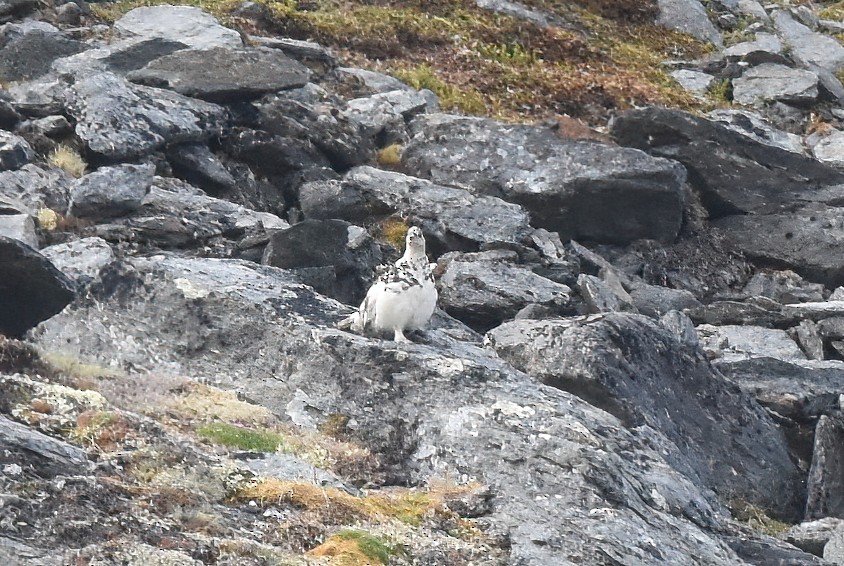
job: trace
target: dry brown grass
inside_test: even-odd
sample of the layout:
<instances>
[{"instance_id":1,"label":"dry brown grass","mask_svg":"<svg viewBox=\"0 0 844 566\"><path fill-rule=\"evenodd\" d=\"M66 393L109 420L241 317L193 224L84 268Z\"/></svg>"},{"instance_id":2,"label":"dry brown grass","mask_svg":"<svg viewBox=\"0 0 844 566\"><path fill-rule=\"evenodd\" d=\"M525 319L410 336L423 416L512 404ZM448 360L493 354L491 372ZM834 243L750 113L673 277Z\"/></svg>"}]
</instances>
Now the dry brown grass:
<instances>
[{"instance_id":1,"label":"dry brown grass","mask_svg":"<svg viewBox=\"0 0 844 566\"><path fill-rule=\"evenodd\" d=\"M72 176L78 178L84 175L87 168L87 164L79 152L75 149L67 145L61 144L47 157L48 164L60 168Z\"/></svg>"}]
</instances>

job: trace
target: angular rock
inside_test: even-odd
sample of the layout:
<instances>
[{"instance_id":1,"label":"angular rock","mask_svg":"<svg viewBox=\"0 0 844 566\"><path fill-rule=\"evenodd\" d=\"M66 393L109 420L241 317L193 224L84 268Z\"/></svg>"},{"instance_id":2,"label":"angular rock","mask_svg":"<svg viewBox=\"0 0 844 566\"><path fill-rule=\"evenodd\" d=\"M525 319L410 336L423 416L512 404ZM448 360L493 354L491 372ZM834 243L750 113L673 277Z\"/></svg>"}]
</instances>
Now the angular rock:
<instances>
[{"instance_id":1,"label":"angular rock","mask_svg":"<svg viewBox=\"0 0 844 566\"><path fill-rule=\"evenodd\" d=\"M21 121L22 117L15 108L5 91L0 90L0 128L11 131L17 123Z\"/></svg>"},{"instance_id":2,"label":"angular rock","mask_svg":"<svg viewBox=\"0 0 844 566\"><path fill-rule=\"evenodd\" d=\"M819 417L836 413L839 407L839 396L844 386L844 362L836 361L824 361L780 360L768 357L760 357L748 359L717 363L718 369L726 376L755 398L758 402L779 414L800 423L815 423ZM811 449L811 444L801 446L801 450ZM811 458L810 451L806 457Z\"/></svg>"},{"instance_id":3,"label":"angular rock","mask_svg":"<svg viewBox=\"0 0 844 566\"><path fill-rule=\"evenodd\" d=\"M812 149L815 158L822 162L840 167L844 167L844 131L836 131L822 138Z\"/></svg>"},{"instance_id":4,"label":"angular rock","mask_svg":"<svg viewBox=\"0 0 844 566\"><path fill-rule=\"evenodd\" d=\"M822 556L825 560L835 564L840 564L844 563L844 527L840 527L832 533L824 548Z\"/></svg>"},{"instance_id":5,"label":"angular rock","mask_svg":"<svg viewBox=\"0 0 844 566\"><path fill-rule=\"evenodd\" d=\"M741 292L748 296L762 296L767 297L782 304L789 304L803 302L819 302L824 300L824 285L817 283L811 283L804 281L802 277L792 271L787 270L783 271L759 271L748 282Z\"/></svg>"},{"instance_id":6,"label":"angular rock","mask_svg":"<svg viewBox=\"0 0 844 566\"><path fill-rule=\"evenodd\" d=\"M3 452L0 462L17 461L26 463L27 467L33 467L42 475L47 476L79 474L88 471L88 461L84 450L60 440L55 439L29 427L11 420L0 414L0 448Z\"/></svg>"},{"instance_id":7,"label":"angular rock","mask_svg":"<svg viewBox=\"0 0 844 566\"><path fill-rule=\"evenodd\" d=\"M579 320L553 321L519 321L506 323L488 333L489 344L506 360L548 385L574 393L617 416L631 428L646 425L664 434L682 448L683 458L677 453L667 456L672 465L726 497L741 497L780 516L796 516L802 503L800 475L788 455L783 435L755 402L714 371L699 350L680 343L656 322L644 316L624 313L612 313ZM758 485L767 486L761 493ZM569 352L581 352L576 357Z\"/></svg>"},{"instance_id":8,"label":"angular rock","mask_svg":"<svg viewBox=\"0 0 844 566\"><path fill-rule=\"evenodd\" d=\"M844 259L839 252L840 243L844 237L844 227L840 222L844 209L814 204L792 212L762 215L727 216L716 221L712 224L720 229L729 243L752 260L766 264L785 267L796 272L805 278L832 287L844 284Z\"/></svg>"},{"instance_id":9,"label":"angular rock","mask_svg":"<svg viewBox=\"0 0 844 566\"><path fill-rule=\"evenodd\" d=\"M367 97L354 99L348 102L348 117L359 124L364 134L374 141L379 146L385 146L396 142L403 141L407 138L406 122L415 115L425 111L427 107L427 101L424 96L414 91L402 90L394 90L389 92L376 94Z\"/></svg>"},{"instance_id":10,"label":"angular rock","mask_svg":"<svg viewBox=\"0 0 844 566\"><path fill-rule=\"evenodd\" d=\"M71 187L69 213L76 217L102 219L126 215L139 209L144 198L152 185L155 167L151 164L141 165L124 165L109 167L103 167L82 177Z\"/></svg>"},{"instance_id":11,"label":"angular rock","mask_svg":"<svg viewBox=\"0 0 844 566\"><path fill-rule=\"evenodd\" d=\"M495 244L524 244L531 234L527 213L518 206L494 197L473 195L467 190L437 185L429 181L363 166L350 170L342 180L308 183L301 187L299 197L303 213L310 218L337 218L360 223L397 214L407 217L409 222L422 226L428 240L430 254L435 257L448 250L477 251L481 246Z\"/></svg>"},{"instance_id":12,"label":"angular rock","mask_svg":"<svg viewBox=\"0 0 844 566\"><path fill-rule=\"evenodd\" d=\"M97 279L103 268L111 263L116 257L112 248L104 239L96 237L86 237L66 243L49 246L42 249L41 253L55 265L63 273L74 281L79 292L84 292L91 283Z\"/></svg>"},{"instance_id":13,"label":"angular rock","mask_svg":"<svg viewBox=\"0 0 844 566\"><path fill-rule=\"evenodd\" d=\"M844 316L844 300L829 300L831 301L811 302L787 305L783 307L784 313L816 321L821 321L828 318Z\"/></svg>"},{"instance_id":14,"label":"angular rock","mask_svg":"<svg viewBox=\"0 0 844 566\"><path fill-rule=\"evenodd\" d=\"M385 93L396 90L412 90L412 87L389 75L369 70L351 67L340 67L335 71L341 81L356 83L358 88L352 90L359 96L370 95L380 93Z\"/></svg>"},{"instance_id":15,"label":"angular rock","mask_svg":"<svg viewBox=\"0 0 844 566\"><path fill-rule=\"evenodd\" d=\"M709 19L706 11L699 0L658 0L659 12L657 23L667 28L688 34L702 41L709 42L719 47L722 43L722 39L719 31Z\"/></svg>"},{"instance_id":16,"label":"angular rock","mask_svg":"<svg viewBox=\"0 0 844 566\"><path fill-rule=\"evenodd\" d=\"M267 49L219 48L185 50L154 60L141 69L128 73L127 78L136 83L173 90L184 95L221 103L246 100L259 97L267 93L304 86L308 82L310 73L306 67L277 50Z\"/></svg>"},{"instance_id":17,"label":"angular rock","mask_svg":"<svg viewBox=\"0 0 844 566\"><path fill-rule=\"evenodd\" d=\"M762 32L757 32L754 40L735 44L729 47L722 52L725 57L742 58L754 53L760 52L776 54L780 54L783 49L782 43L776 35Z\"/></svg>"},{"instance_id":18,"label":"angular rock","mask_svg":"<svg viewBox=\"0 0 844 566\"><path fill-rule=\"evenodd\" d=\"M596 276L581 273L578 277L577 282L577 290L585 302L590 312L594 314L608 312L616 312L621 311L634 312L638 312L636 308L632 303L632 299L628 296L620 296L612 287Z\"/></svg>"},{"instance_id":19,"label":"angular rock","mask_svg":"<svg viewBox=\"0 0 844 566\"><path fill-rule=\"evenodd\" d=\"M24 139L19 136L0 129L0 172L10 170L18 169L35 159L35 153L31 147Z\"/></svg>"},{"instance_id":20,"label":"angular rock","mask_svg":"<svg viewBox=\"0 0 844 566\"><path fill-rule=\"evenodd\" d=\"M781 309L782 305L773 301L767 301L764 305L758 302L718 301L713 302L687 311L688 316L696 323L709 324L718 326L729 325L748 325L768 327L787 327L797 323L800 317L796 315L784 315Z\"/></svg>"},{"instance_id":21,"label":"angular rock","mask_svg":"<svg viewBox=\"0 0 844 566\"><path fill-rule=\"evenodd\" d=\"M66 37L55 28L51 29L27 28L13 24L7 24L0 33L0 82L6 83L18 81L26 81L40 77L48 72L54 60L63 57L77 53L88 48L86 44Z\"/></svg>"},{"instance_id":22,"label":"angular rock","mask_svg":"<svg viewBox=\"0 0 844 566\"><path fill-rule=\"evenodd\" d=\"M532 9L521 3L504 0L475 0L475 3L478 7L527 21L531 22L540 27L545 28L551 25L558 25L563 21L559 17L551 13L545 11Z\"/></svg>"},{"instance_id":23,"label":"angular rock","mask_svg":"<svg viewBox=\"0 0 844 566\"><path fill-rule=\"evenodd\" d=\"M832 188L827 191L817 189L844 181L842 172L811 159L755 141L720 124L679 111L655 108L630 111L615 119L610 131L618 143L643 149L653 154L678 160L689 170L689 182L701 195L702 201L712 217L751 212L771 212L785 208L793 208L795 202L840 199L844 191Z\"/></svg>"},{"instance_id":24,"label":"angular rock","mask_svg":"<svg viewBox=\"0 0 844 566\"><path fill-rule=\"evenodd\" d=\"M818 76L810 71L790 68L781 64L765 63L747 70L741 77L732 80L734 102L747 105L762 105L767 102L776 100L794 104L808 104L818 99Z\"/></svg>"},{"instance_id":25,"label":"angular rock","mask_svg":"<svg viewBox=\"0 0 844 566\"><path fill-rule=\"evenodd\" d=\"M145 39L138 39L120 40L85 51L73 56L65 57L54 62L53 69L58 74L72 77L91 73L97 71L106 71L121 75L141 68L152 61L181 50L188 49L189 46L184 43L159 37L153 37Z\"/></svg>"},{"instance_id":26,"label":"angular rock","mask_svg":"<svg viewBox=\"0 0 844 566\"><path fill-rule=\"evenodd\" d=\"M659 321L661 325L675 336L681 344L694 348L700 348L697 332L691 319L683 313L678 311L670 311L662 316Z\"/></svg>"},{"instance_id":27,"label":"angular rock","mask_svg":"<svg viewBox=\"0 0 844 566\"><path fill-rule=\"evenodd\" d=\"M175 179L156 177L152 187L142 201L140 209L132 215L112 220L110 224L97 225L95 234L109 241L136 241L161 247L186 247L205 244L211 239L220 237L236 240L253 230L264 231L288 228L288 224L273 214L253 211L225 200L210 197L200 190Z\"/></svg>"},{"instance_id":28,"label":"angular rock","mask_svg":"<svg viewBox=\"0 0 844 566\"><path fill-rule=\"evenodd\" d=\"M685 89L696 94L702 95L705 94L716 78L712 75L702 72L692 70L682 69L671 72L671 76Z\"/></svg>"},{"instance_id":29,"label":"angular rock","mask_svg":"<svg viewBox=\"0 0 844 566\"><path fill-rule=\"evenodd\" d=\"M49 208L58 212L65 212L68 206L69 188L73 180L66 172L57 168L48 168L32 164L28 164L17 170L11 171L0 171L0 202L7 198L11 198L21 202L26 206L26 210L19 210L34 216L40 208Z\"/></svg>"},{"instance_id":30,"label":"angular rock","mask_svg":"<svg viewBox=\"0 0 844 566\"><path fill-rule=\"evenodd\" d=\"M285 38L250 36L250 40L253 45L280 50L288 56L305 64L308 68L322 74L339 66L339 60L330 49L312 41Z\"/></svg>"},{"instance_id":31,"label":"angular rock","mask_svg":"<svg viewBox=\"0 0 844 566\"><path fill-rule=\"evenodd\" d=\"M534 126L505 125L486 119L433 114L417 118L412 125L414 135L403 154L402 163L409 172L440 184L469 187L481 193L500 197L523 206L531 213L534 225L558 232L564 241L571 238L621 244L642 238L670 241L676 237L682 222L684 170L676 162L652 158L641 152L593 142L564 140L548 129Z\"/></svg>"},{"instance_id":32,"label":"angular rock","mask_svg":"<svg viewBox=\"0 0 844 566\"><path fill-rule=\"evenodd\" d=\"M844 526L844 520L830 517L811 521L803 522L792 527L786 532L783 538L787 542L809 553L819 556L823 556L824 547L830 539L835 531Z\"/></svg>"},{"instance_id":33,"label":"angular rock","mask_svg":"<svg viewBox=\"0 0 844 566\"><path fill-rule=\"evenodd\" d=\"M8 21L16 17L23 16L37 7L38 2L34 0L3 0L0 4L0 21Z\"/></svg>"},{"instance_id":34,"label":"angular rock","mask_svg":"<svg viewBox=\"0 0 844 566\"><path fill-rule=\"evenodd\" d=\"M0 236L18 240L35 249L38 249L38 238L35 229L35 225L31 216L27 214L4 214L0 211Z\"/></svg>"},{"instance_id":35,"label":"angular rock","mask_svg":"<svg viewBox=\"0 0 844 566\"><path fill-rule=\"evenodd\" d=\"M238 182L216 155L206 145L193 143L195 144L181 144L169 147L166 154L175 175L193 185L213 194L236 190Z\"/></svg>"},{"instance_id":36,"label":"angular rock","mask_svg":"<svg viewBox=\"0 0 844 566\"><path fill-rule=\"evenodd\" d=\"M807 482L807 500L805 514L807 520L829 517L844 518L844 453L841 448L844 444L844 427L840 417L821 416L816 427L812 463Z\"/></svg>"},{"instance_id":37,"label":"angular rock","mask_svg":"<svg viewBox=\"0 0 844 566\"><path fill-rule=\"evenodd\" d=\"M808 359L813 360L824 360L824 351L823 342L816 323L809 320L803 320L794 330L794 338Z\"/></svg>"},{"instance_id":38,"label":"angular rock","mask_svg":"<svg viewBox=\"0 0 844 566\"><path fill-rule=\"evenodd\" d=\"M133 258L110 270L109 285L94 285L91 301L81 300L57 319L39 327L37 342L42 347L96 361L102 355L121 364L220 380L280 414L306 414L316 424L335 414L349 415L354 438L379 457L387 481L421 484L428 478L462 472L495 489L485 521L495 533L508 533L510 562L533 566L567 563L597 564L607 556L629 563L693 564L705 555L708 566L745 566L721 536L731 528L711 494L671 468L661 454L683 457L660 433L648 428L627 429L614 417L565 392L541 386L482 348L451 339L441 330L430 331L431 344L397 347L391 342L366 339L330 328L351 309L313 293L278 269L243 262L159 255L147 258ZM759 481L777 494L792 493L775 482ZM105 340L113 346L106 355L97 344ZM745 445L760 449L756 437ZM541 478L541 483L523 481L525 477Z\"/></svg>"},{"instance_id":39,"label":"angular rock","mask_svg":"<svg viewBox=\"0 0 844 566\"><path fill-rule=\"evenodd\" d=\"M769 17L764 7L757 0L737 0L737 9L743 14L764 21L768 21Z\"/></svg>"},{"instance_id":40,"label":"angular rock","mask_svg":"<svg viewBox=\"0 0 844 566\"><path fill-rule=\"evenodd\" d=\"M496 250L487 252L464 254L457 253L447 254L439 259L439 269L443 270L438 282L439 296L439 306L449 314L476 330L485 331L514 316L527 305L534 304L548 307L559 312L569 301L571 289L565 285L548 280L517 264L517 255L513 252Z\"/></svg>"},{"instance_id":41,"label":"angular rock","mask_svg":"<svg viewBox=\"0 0 844 566\"><path fill-rule=\"evenodd\" d=\"M92 151L112 159L124 159L144 155L169 143L202 141L219 134L226 120L226 112L222 107L167 91L128 83L123 79L111 73L98 73L77 80L65 93L68 112L77 120L76 133Z\"/></svg>"},{"instance_id":42,"label":"angular rock","mask_svg":"<svg viewBox=\"0 0 844 566\"><path fill-rule=\"evenodd\" d=\"M815 556L807 554L789 545L780 543L777 539L769 536L751 535L744 535L730 538L728 542L742 560L757 566L783 565L796 566L829 566L829 563Z\"/></svg>"},{"instance_id":43,"label":"angular rock","mask_svg":"<svg viewBox=\"0 0 844 566\"><path fill-rule=\"evenodd\" d=\"M373 280L373 269L383 261L380 250L370 236L361 228L340 220L305 220L285 230L279 231L272 235L262 258L263 264L291 270L304 282L322 294L355 306L361 302Z\"/></svg>"},{"instance_id":44,"label":"angular rock","mask_svg":"<svg viewBox=\"0 0 844 566\"><path fill-rule=\"evenodd\" d=\"M64 116L51 116L43 118L28 120L22 123L18 126L17 131L26 134L31 134L42 135L46 137L62 137L71 134L73 130L72 126Z\"/></svg>"},{"instance_id":45,"label":"angular rock","mask_svg":"<svg viewBox=\"0 0 844 566\"><path fill-rule=\"evenodd\" d=\"M164 6L139 7L128 12L114 23L114 29L124 34L146 38L160 38L183 43L195 49L209 49L217 47L237 48L244 46L239 32L220 25L216 18L196 7L162 5Z\"/></svg>"},{"instance_id":46,"label":"angular rock","mask_svg":"<svg viewBox=\"0 0 844 566\"><path fill-rule=\"evenodd\" d=\"M19 336L34 326L61 311L74 297L74 288L72 282L53 265L48 259L21 242L0 236L0 333L10 336Z\"/></svg>"},{"instance_id":47,"label":"angular rock","mask_svg":"<svg viewBox=\"0 0 844 566\"><path fill-rule=\"evenodd\" d=\"M697 329L703 349L710 358L718 358L725 361L732 361L756 357L769 357L780 360L806 360L806 356L784 330L772 329L750 326L724 325L726 326L700 325Z\"/></svg>"},{"instance_id":48,"label":"angular rock","mask_svg":"<svg viewBox=\"0 0 844 566\"><path fill-rule=\"evenodd\" d=\"M817 323L819 334L826 339L840 339L844 338L844 316L835 316L828 318L824 318Z\"/></svg>"},{"instance_id":49,"label":"angular rock","mask_svg":"<svg viewBox=\"0 0 844 566\"><path fill-rule=\"evenodd\" d=\"M672 310L681 311L698 307L702 305L691 292L685 290L638 283L628 291L633 304L640 313L653 318L658 318Z\"/></svg>"},{"instance_id":50,"label":"angular rock","mask_svg":"<svg viewBox=\"0 0 844 566\"><path fill-rule=\"evenodd\" d=\"M230 155L247 163L256 174L272 177L286 175L293 172L304 171L329 167L330 162L310 140L297 137L275 135L262 131L236 127L224 141L224 149Z\"/></svg>"},{"instance_id":51,"label":"angular rock","mask_svg":"<svg viewBox=\"0 0 844 566\"><path fill-rule=\"evenodd\" d=\"M774 24L785 44L789 46L791 56L803 66L816 65L834 73L844 67L844 47L833 38L813 31L808 27L798 22L787 12L783 10L777 10L772 15Z\"/></svg>"},{"instance_id":52,"label":"angular rock","mask_svg":"<svg viewBox=\"0 0 844 566\"><path fill-rule=\"evenodd\" d=\"M362 164L371 158L373 150L371 141L365 137L359 124L351 120L341 106L341 101L335 100L324 90L314 85L309 85L301 89L269 96L256 103L259 113L258 123L262 129L273 134L289 137L300 137L308 139L326 155L334 168L340 170Z\"/></svg>"}]
</instances>

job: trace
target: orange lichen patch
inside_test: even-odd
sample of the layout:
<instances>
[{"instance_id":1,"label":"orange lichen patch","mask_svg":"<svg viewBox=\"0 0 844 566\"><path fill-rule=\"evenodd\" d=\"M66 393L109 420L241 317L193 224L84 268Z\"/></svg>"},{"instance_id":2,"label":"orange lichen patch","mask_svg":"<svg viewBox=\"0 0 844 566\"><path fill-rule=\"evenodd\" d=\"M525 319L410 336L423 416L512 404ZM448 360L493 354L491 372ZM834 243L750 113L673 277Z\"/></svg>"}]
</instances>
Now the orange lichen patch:
<instances>
[{"instance_id":1,"label":"orange lichen patch","mask_svg":"<svg viewBox=\"0 0 844 566\"><path fill-rule=\"evenodd\" d=\"M359 547L357 541L353 540L345 540L338 537L331 537L326 542L306 553L310 556L317 558L322 558L327 557L331 558L330 564L338 566L365 566L375 564L383 564L383 562L376 562L365 554Z\"/></svg>"}]
</instances>

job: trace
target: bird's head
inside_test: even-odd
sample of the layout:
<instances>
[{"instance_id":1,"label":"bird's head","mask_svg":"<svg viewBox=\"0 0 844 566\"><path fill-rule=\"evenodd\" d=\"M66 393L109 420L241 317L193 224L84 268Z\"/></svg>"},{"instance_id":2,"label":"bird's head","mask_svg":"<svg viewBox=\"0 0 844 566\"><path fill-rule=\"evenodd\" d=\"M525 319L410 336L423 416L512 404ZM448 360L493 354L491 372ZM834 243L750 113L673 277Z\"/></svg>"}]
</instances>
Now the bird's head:
<instances>
[{"instance_id":1,"label":"bird's head","mask_svg":"<svg viewBox=\"0 0 844 566\"><path fill-rule=\"evenodd\" d=\"M415 255L420 254L425 255L425 239L421 229L414 226L408 230L406 238L406 249Z\"/></svg>"}]
</instances>

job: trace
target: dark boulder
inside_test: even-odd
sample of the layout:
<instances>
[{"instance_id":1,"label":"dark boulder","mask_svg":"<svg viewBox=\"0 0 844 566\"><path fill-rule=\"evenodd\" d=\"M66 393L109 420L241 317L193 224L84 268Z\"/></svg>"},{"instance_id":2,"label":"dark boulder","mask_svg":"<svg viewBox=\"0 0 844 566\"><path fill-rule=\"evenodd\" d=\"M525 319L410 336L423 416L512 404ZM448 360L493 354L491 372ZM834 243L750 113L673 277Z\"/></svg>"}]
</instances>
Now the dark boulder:
<instances>
[{"instance_id":1,"label":"dark boulder","mask_svg":"<svg viewBox=\"0 0 844 566\"><path fill-rule=\"evenodd\" d=\"M63 57L78 53L89 48L85 43L71 39L48 24L31 22L27 24L7 24L0 33L0 82L27 81L41 76L48 72L54 60Z\"/></svg>"},{"instance_id":2,"label":"dark boulder","mask_svg":"<svg viewBox=\"0 0 844 566\"><path fill-rule=\"evenodd\" d=\"M656 108L630 110L614 120L611 129L612 136L619 144L644 150L653 155L678 160L689 170L689 183L698 191L705 206L713 217L750 212L772 212L794 207L794 203L837 199L844 196L844 188L835 188L818 192L819 188L844 182L844 172L793 152L756 141L721 124L680 111Z\"/></svg>"},{"instance_id":3,"label":"dark boulder","mask_svg":"<svg viewBox=\"0 0 844 566\"><path fill-rule=\"evenodd\" d=\"M153 182L154 168L151 164L141 165L124 164L119 166L103 167L82 177L71 186L69 213L77 217L100 219L126 215L139 209Z\"/></svg>"},{"instance_id":4,"label":"dark boulder","mask_svg":"<svg viewBox=\"0 0 844 566\"><path fill-rule=\"evenodd\" d=\"M809 473L807 489L808 493L805 516L808 520L826 517L844 518L844 452L842 448L844 444L844 424L841 417L822 416L819 421L815 430L814 448L811 468Z\"/></svg>"},{"instance_id":5,"label":"dark boulder","mask_svg":"<svg viewBox=\"0 0 844 566\"><path fill-rule=\"evenodd\" d=\"M272 236L263 256L262 263L291 270L304 282L312 286L321 293L346 303L357 305L363 298L373 279L373 270L383 259L379 248L368 234L361 228L340 220L305 220Z\"/></svg>"},{"instance_id":6,"label":"dark boulder","mask_svg":"<svg viewBox=\"0 0 844 566\"><path fill-rule=\"evenodd\" d=\"M402 164L408 172L439 184L465 187L482 194L499 197L521 205L530 212L534 225L558 232L563 240L573 238L624 245L638 239L647 238L668 242L677 237L682 221L684 198L682 187L686 177L685 169L676 162L652 157L640 151L593 142L562 139L550 129L536 126L506 125L486 119L438 114L420 116L411 123L413 135L402 157Z\"/></svg>"},{"instance_id":7,"label":"dark boulder","mask_svg":"<svg viewBox=\"0 0 844 566\"><path fill-rule=\"evenodd\" d=\"M166 156L173 170L174 175L212 194L229 193L237 190L238 181L215 154L205 144L191 143L174 145L167 149Z\"/></svg>"},{"instance_id":8,"label":"dark boulder","mask_svg":"<svg viewBox=\"0 0 844 566\"><path fill-rule=\"evenodd\" d=\"M10 336L18 336L59 312L74 299L74 284L41 254L19 241L0 236L0 333Z\"/></svg>"}]
</instances>

